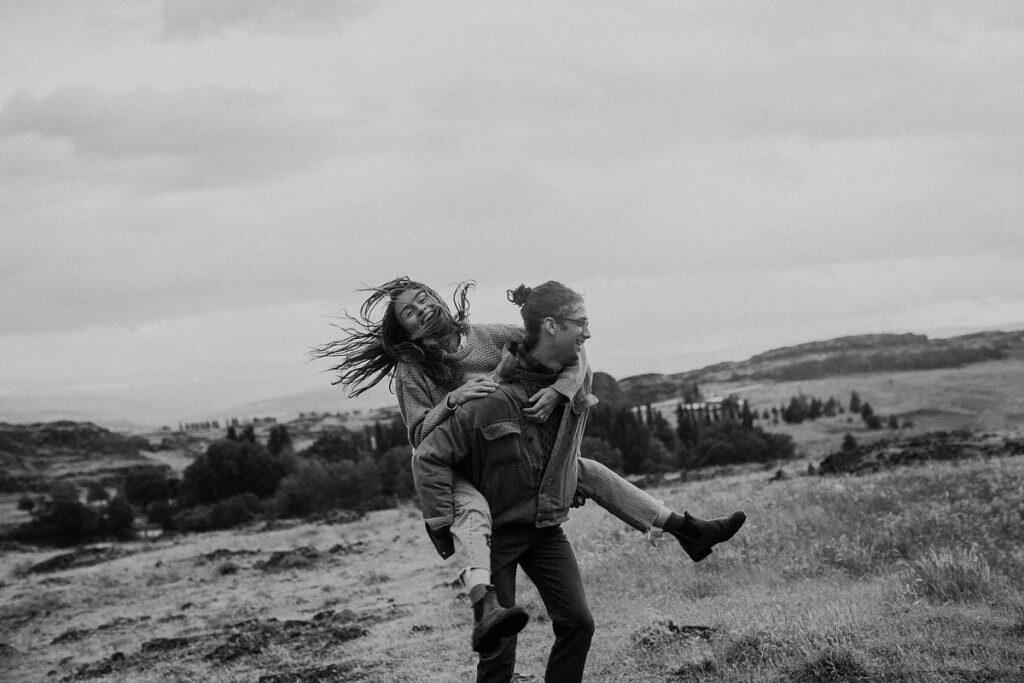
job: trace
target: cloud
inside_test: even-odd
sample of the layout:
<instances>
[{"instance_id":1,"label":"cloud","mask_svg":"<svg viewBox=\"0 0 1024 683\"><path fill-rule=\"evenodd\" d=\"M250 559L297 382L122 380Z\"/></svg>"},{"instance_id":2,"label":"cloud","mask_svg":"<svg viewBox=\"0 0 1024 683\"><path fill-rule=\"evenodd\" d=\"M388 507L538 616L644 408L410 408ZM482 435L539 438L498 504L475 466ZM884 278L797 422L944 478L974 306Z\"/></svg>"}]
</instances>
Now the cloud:
<instances>
[{"instance_id":1,"label":"cloud","mask_svg":"<svg viewBox=\"0 0 1024 683\"><path fill-rule=\"evenodd\" d=\"M370 13L377 3L372 0L219 0L213 3L202 0L164 0L162 10L165 38L185 38L208 37L224 31L237 28L272 33L301 33L338 25L342 20L357 18Z\"/></svg>"},{"instance_id":2,"label":"cloud","mask_svg":"<svg viewBox=\"0 0 1024 683\"><path fill-rule=\"evenodd\" d=\"M292 108L284 95L260 93L252 89L210 85L166 92L144 86L125 92L107 93L93 87L64 87L40 98L23 89L13 94L0 113L0 134L66 142L80 161L111 179L159 187L212 187L270 179L316 164L339 149L339 124L314 110Z\"/></svg>"}]
</instances>

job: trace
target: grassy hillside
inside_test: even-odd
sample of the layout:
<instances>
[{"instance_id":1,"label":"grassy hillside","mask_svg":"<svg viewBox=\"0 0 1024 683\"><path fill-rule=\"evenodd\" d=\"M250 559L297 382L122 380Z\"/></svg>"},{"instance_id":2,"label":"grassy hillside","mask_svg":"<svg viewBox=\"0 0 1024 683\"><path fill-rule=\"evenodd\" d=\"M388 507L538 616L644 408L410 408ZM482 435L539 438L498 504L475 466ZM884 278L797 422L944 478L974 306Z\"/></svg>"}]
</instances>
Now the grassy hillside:
<instances>
[{"instance_id":1,"label":"grassy hillside","mask_svg":"<svg viewBox=\"0 0 1024 683\"><path fill-rule=\"evenodd\" d=\"M1024 604L1018 596L1024 585L1024 458L998 457L897 469L861 477L826 478L793 476L777 482L760 470L655 490L671 506L709 516L743 507L750 519L738 537L695 566L671 540L654 546L590 502L565 525L578 555L598 627L588 666L588 680L818 680L835 677L946 680L1012 680L1024 665ZM448 584L454 572L436 558L413 508L379 512L350 524L304 524L287 528L212 533L124 546L79 556L83 566L33 574L32 565L54 555L7 550L0 592L0 647L6 680L56 679L218 681L346 680L443 681L472 679L474 658L468 647L470 612L463 593ZM518 671L539 681L552 635L536 593L522 577L520 601L535 616L521 638Z\"/></svg>"},{"instance_id":2,"label":"grassy hillside","mask_svg":"<svg viewBox=\"0 0 1024 683\"><path fill-rule=\"evenodd\" d=\"M845 406L849 401L851 391L856 391L863 401L869 401L875 412L884 416L895 415L902 421L911 420L915 427L902 433L918 433L937 430L970 429L992 430L1013 429L1024 424L1024 363L1015 358L954 368L849 376L785 382L730 382L710 383L702 386L705 395L725 396L734 392L760 410L787 403L791 397L801 393L823 399L833 396ZM859 440L870 440L889 435L888 430L869 432L858 417L840 416L794 425L779 424L765 429L790 434L807 458L818 459L839 448L843 435L849 431Z\"/></svg>"}]
</instances>

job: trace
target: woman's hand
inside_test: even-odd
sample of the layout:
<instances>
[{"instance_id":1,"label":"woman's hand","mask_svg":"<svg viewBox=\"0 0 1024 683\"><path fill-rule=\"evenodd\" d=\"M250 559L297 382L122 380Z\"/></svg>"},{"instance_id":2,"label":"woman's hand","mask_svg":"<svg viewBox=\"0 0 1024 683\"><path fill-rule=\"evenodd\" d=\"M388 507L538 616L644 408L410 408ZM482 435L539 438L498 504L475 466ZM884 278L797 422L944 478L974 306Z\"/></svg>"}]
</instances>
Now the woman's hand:
<instances>
[{"instance_id":1,"label":"woman's hand","mask_svg":"<svg viewBox=\"0 0 1024 683\"><path fill-rule=\"evenodd\" d=\"M537 392L529 398L529 405L523 409L523 413L528 419L538 422L543 422L548 419L561 400L561 395L552 387L546 387Z\"/></svg>"},{"instance_id":2,"label":"woman's hand","mask_svg":"<svg viewBox=\"0 0 1024 683\"><path fill-rule=\"evenodd\" d=\"M448 395L446 400L449 408L454 408L469 401L481 398L491 393L498 387L498 383L489 378L479 378L470 380L456 389L452 390Z\"/></svg>"}]
</instances>

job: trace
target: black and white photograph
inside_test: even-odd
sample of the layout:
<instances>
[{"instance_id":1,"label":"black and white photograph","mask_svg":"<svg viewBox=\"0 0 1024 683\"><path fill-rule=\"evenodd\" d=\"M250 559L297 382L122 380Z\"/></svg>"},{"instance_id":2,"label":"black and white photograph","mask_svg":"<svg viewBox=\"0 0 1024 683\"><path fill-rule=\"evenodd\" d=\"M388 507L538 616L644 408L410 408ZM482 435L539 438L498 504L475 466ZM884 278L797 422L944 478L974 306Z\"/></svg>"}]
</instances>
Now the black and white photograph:
<instances>
[{"instance_id":1,"label":"black and white photograph","mask_svg":"<svg viewBox=\"0 0 1024 683\"><path fill-rule=\"evenodd\" d=\"M255 0L0 0L0 680L249 683L515 681L1018 681L1024 679L1024 5L1017 2L862 2Z\"/></svg>"}]
</instances>

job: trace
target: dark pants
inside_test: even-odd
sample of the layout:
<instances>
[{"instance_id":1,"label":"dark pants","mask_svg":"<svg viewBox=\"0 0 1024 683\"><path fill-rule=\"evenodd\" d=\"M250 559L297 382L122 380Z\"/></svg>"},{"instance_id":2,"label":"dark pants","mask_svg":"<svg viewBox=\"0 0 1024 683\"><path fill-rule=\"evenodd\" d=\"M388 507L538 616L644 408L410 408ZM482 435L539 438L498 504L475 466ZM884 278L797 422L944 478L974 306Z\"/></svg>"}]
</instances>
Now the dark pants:
<instances>
[{"instance_id":1,"label":"dark pants","mask_svg":"<svg viewBox=\"0 0 1024 683\"><path fill-rule=\"evenodd\" d=\"M547 609L555 636L545 674L545 680L559 683L581 681L594 630L594 620L588 606L576 559L568 540L560 527L535 528L531 525L510 525L493 530L491 541L492 581L500 604L508 608L515 604L517 567L521 566L536 587ZM477 680L483 682L506 682L512 679L515 663L517 638L513 636L503 640L497 651L480 655L477 671Z\"/></svg>"}]
</instances>

